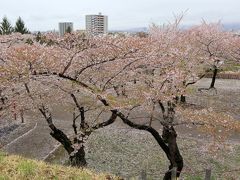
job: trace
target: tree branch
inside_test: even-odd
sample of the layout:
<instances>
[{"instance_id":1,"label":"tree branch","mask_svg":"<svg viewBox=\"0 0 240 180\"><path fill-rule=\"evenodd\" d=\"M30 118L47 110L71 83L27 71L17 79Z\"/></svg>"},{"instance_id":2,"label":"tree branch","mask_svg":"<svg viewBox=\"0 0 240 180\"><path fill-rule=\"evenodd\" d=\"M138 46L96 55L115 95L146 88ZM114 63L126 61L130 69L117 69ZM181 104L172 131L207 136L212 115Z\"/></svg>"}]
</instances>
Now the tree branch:
<instances>
[{"instance_id":1,"label":"tree branch","mask_svg":"<svg viewBox=\"0 0 240 180\"><path fill-rule=\"evenodd\" d=\"M116 110L112 110L112 114L110 118L106 121L96 125L91 128L95 130L101 128L102 128L111 124L114 123L117 117L117 111Z\"/></svg>"},{"instance_id":2,"label":"tree branch","mask_svg":"<svg viewBox=\"0 0 240 180\"><path fill-rule=\"evenodd\" d=\"M136 129L148 131L150 133L151 133L160 146L167 156L169 159L169 154L170 152L168 147L163 140L157 131L153 128L149 126L143 125L138 124L131 121L124 116L125 115L118 111L117 112L117 116L122 119L123 122L131 127Z\"/></svg>"},{"instance_id":3,"label":"tree branch","mask_svg":"<svg viewBox=\"0 0 240 180\"><path fill-rule=\"evenodd\" d=\"M70 154L74 151L74 147L73 149L72 144L69 138L60 130L53 124L52 119L51 113L48 113L47 109L43 106L38 110L43 114L41 115L43 115L52 131L50 134L50 135L62 144L67 151L69 155Z\"/></svg>"}]
</instances>

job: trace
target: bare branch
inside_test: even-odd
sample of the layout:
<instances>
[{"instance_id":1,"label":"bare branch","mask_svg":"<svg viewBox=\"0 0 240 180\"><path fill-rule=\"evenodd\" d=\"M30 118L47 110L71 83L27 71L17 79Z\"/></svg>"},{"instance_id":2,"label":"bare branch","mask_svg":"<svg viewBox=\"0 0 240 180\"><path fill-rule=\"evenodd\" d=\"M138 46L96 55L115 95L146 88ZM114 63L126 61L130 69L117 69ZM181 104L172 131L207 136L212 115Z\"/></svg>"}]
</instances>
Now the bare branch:
<instances>
[{"instance_id":1,"label":"bare branch","mask_svg":"<svg viewBox=\"0 0 240 180\"><path fill-rule=\"evenodd\" d=\"M77 135L77 131L76 120L77 119L76 116L75 112L75 108L74 107L73 118L73 125L72 126L74 130L75 135Z\"/></svg>"},{"instance_id":2,"label":"bare branch","mask_svg":"<svg viewBox=\"0 0 240 180\"><path fill-rule=\"evenodd\" d=\"M113 75L107 80L102 89L102 91L104 91L108 83L110 83L110 81L111 81L121 73L128 67L132 64L142 59L143 58L138 58L140 59L136 59L133 61L124 66L120 71Z\"/></svg>"}]
</instances>

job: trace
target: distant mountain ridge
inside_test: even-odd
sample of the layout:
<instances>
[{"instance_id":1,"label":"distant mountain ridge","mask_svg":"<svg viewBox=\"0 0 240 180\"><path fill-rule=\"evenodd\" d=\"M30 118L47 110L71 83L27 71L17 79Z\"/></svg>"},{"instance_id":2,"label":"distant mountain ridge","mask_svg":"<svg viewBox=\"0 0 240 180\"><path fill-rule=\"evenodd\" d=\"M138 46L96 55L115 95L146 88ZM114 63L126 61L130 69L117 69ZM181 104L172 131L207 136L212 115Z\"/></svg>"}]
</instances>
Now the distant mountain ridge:
<instances>
[{"instance_id":1,"label":"distant mountain ridge","mask_svg":"<svg viewBox=\"0 0 240 180\"><path fill-rule=\"evenodd\" d=\"M240 31L240 23L226 23L224 24L223 25L226 30L229 30Z\"/></svg>"},{"instance_id":2,"label":"distant mountain ridge","mask_svg":"<svg viewBox=\"0 0 240 180\"><path fill-rule=\"evenodd\" d=\"M112 30L109 32L127 32L131 33L142 32L146 32L148 31L148 27L139 27L137 28L122 29L120 30ZM223 26L225 30L229 31L233 30L234 31L240 31L240 22L238 23L224 23ZM186 28L192 27L191 26L193 25L183 25L184 30Z\"/></svg>"}]
</instances>

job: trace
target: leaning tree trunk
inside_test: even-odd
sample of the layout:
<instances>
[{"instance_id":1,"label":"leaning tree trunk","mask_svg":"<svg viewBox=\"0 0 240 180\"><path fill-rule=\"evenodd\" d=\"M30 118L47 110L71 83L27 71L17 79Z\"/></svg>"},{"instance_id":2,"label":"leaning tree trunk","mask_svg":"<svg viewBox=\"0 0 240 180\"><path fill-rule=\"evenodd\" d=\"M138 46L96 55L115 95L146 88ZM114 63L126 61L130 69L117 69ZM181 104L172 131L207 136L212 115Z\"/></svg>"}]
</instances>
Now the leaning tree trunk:
<instances>
[{"instance_id":1,"label":"leaning tree trunk","mask_svg":"<svg viewBox=\"0 0 240 180\"><path fill-rule=\"evenodd\" d=\"M169 170L166 173L164 177L164 180L171 180L171 171L170 171L173 167L177 167L177 177L179 177L181 173L183 166L183 159L178 148L176 140L177 135L176 132L172 126L170 128L166 128L163 132L165 135L164 137L164 134L162 139L161 135L158 132L158 131L153 128L149 126L137 124L129 120L125 115L120 112L117 113L117 114L119 118L121 118L123 122L131 127L136 129L143 130L147 131L152 134L152 135L164 152L170 162Z\"/></svg>"},{"instance_id":2,"label":"leaning tree trunk","mask_svg":"<svg viewBox=\"0 0 240 180\"><path fill-rule=\"evenodd\" d=\"M177 177L179 177L183 167L183 159L180 153L177 143L176 138L177 138L177 134L172 124L174 120L175 114L174 107L176 106L171 102L169 101L167 104L167 113L162 103L161 108L163 115L164 123L160 123L163 125L162 137L164 141L168 146L169 150L168 158L170 161L169 171L166 172L164 178L164 180L171 180L171 176L173 168L177 168Z\"/></svg>"},{"instance_id":3,"label":"leaning tree trunk","mask_svg":"<svg viewBox=\"0 0 240 180\"><path fill-rule=\"evenodd\" d=\"M210 89L215 88L214 86L215 84L216 78L218 71L218 69L215 65L214 67L213 74L211 84L209 88Z\"/></svg>"}]
</instances>

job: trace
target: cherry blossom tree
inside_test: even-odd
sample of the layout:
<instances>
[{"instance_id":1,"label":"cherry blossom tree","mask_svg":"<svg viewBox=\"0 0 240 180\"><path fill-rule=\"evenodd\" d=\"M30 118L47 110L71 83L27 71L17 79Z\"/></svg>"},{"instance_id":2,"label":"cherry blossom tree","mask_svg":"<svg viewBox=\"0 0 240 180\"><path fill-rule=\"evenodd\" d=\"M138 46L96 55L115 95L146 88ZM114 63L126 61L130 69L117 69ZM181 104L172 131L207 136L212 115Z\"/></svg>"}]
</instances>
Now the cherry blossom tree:
<instances>
[{"instance_id":1,"label":"cherry blossom tree","mask_svg":"<svg viewBox=\"0 0 240 180\"><path fill-rule=\"evenodd\" d=\"M107 63L102 68L109 73L102 77L96 76L101 79L96 80L98 88L102 90L98 93L98 99L104 104L112 109L117 109L117 116L123 120L123 122L134 128L150 132L163 150L170 162L169 171L166 172L165 179L170 179L172 167L177 167L177 176L179 176L183 167L183 159L178 148L176 139L177 135L175 128L176 125L186 122L177 122L181 120L175 118L176 109L175 97L187 93L187 86L196 82L203 77L204 70L204 66L209 59L206 58L206 52L194 46L196 35L193 29L184 31L178 28L178 20L174 24L162 27L153 26L148 37L140 39L143 47L138 55L138 59L132 58L128 59L127 62L122 61L120 66L118 61L113 62L109 67ZM218 126L213 126L215 123L204 121L205 115L201 113L196 113L199 117L198 119L189 121L188 123L202 125L207 129L211 127L215 133L219 127L232 129L239 129L239 125L233 120L228 121L229 126L225 126L226 119L232 119L225 116L209 116L209 121L217 122ZM162 135L156 130L152 124L153 121L158 121L163 127ZM113 91L116 84L124 88L124 94L120 94ZM145 120L142 125L141 118L136 115L142 114L142 111L145 115ZM229 54L229 50L222 49L221 53L225 56ZM138 122L133 120L137 118ZM225 38L229 37L228 33Z\"/></svg>"},{"instance_id":2,"label":"cherry blossom tree","mask_svg":"<svg viewBox=\"0 0 240 180\"><path fill-rule=\"evenodd\" d=\"M94 80L94 75L98 75L91 68L100 64L104 64L118 60L124 60L133 56L137 50L125 47L125 43L120 39L111 37L101 38L91 38L81 34L67 34L62 39L54 34L48 34L40 43L36 42L33 37L31 38L32 44L26 43L24 36L17 35L22 38L22 43L17 42L13 37L9 37L9 45L1 49L4 51L2 59L1 70L1 86L2 84L1 97L8 99L2 103L1 115L8 115L14 105L14 114L18 114L22 109L39 111L45 119L53 132L49 134L62 144L69 154L72 165L82 166L86 165L84 144L91 133L95 130L106 126L113 123L117 117L115 111L106 113L106 108L93 102L95 96L93 92L98 92L96 78ZM53 117L51 112L56 104L61 104L65 108L72 112L72 125L74 132L74 136L73 140L54 125ZM73 79L83 78L83 82L77 83ZM90 82L92 85L91 87L84 83ZM77 123L77 119L81 119L78 127ZM90 70L92 74L88 74ZM90 116L88 119L86 115Z\"/></svg>"},{"instance_id":3,"label":"cherry blossom tree","mask_svg":"<svg viewBox=\"0 0 240 180\"><path fill-rule=\"evenodd\" d=\"M233 54L232 50L233 46L230 44L235 41L236 38L232 32L225 31L220 23L209 23L203 22L202 25L194 27L190 30L190 32L193 36L193 40L196 41L191 45L200 50L203 56L205 53L205 57L204 62L206 66L206 68L210 69L213 73L212 80L209 89L210 89L214 88L216 77L219 70L223 64L227 61L235 61L236 59L232 56Z\"/></svg>"},{"instance_id":4,"label":"cherry blossom tree","mask_svg":"<svg viewBox=\"0 0 240 180\"><path fill-rule=\"evenodd\" d=\"M208 127L214 122L214 117L207 121L203 121L204 114L196 113L192 114L186 110L181 110L180 106L176 101L176 97L187 94L187 86L200 80L204 65L211 60L208 50L201 40L200 35L207 33L209 38L215 38L217 33L224 34L216 30L210 33L212 27L204 25L187 30L180 29L178 20L173 24L162 26L151 26L148 36L121 36L115 35L91 36L75 33L60 37L54 34L48 34L37 42L31 37L31 43L19 42L11 40L10 46L6 46L2 43L3 48L1 68L1 96L8 99L2 105L1 114L7 115L13 102L18 106L14 109L30 109L41 113L52 131L51 136L61 143L67 151L73 165L86 166L84 144L90 134L96 129L104 127L114 122L117 117L131 127L149 132L154 138L166 155L169 161L169 168L165 175L164 179L171 179L171 169L176 166L178 178L180 176L183 166L183 158L178 147L175 126L182 123L175 113L190 114L193 120L186 119L186 123L194 123ZM54 118L51 111L57 103L67 108L72 115L72 124L74 132L73 140L54 125ZM216 58L228 56L228 49L224 46L219 50L217 44ZM154 123L159 123L162 127L162 134L155 128ZM91 112L88 121L86 117L87 112ZM224 125L224 115L222 121L217 122ZM81 119L78 127L77 118ZM99 117L104 114L103 118Z\"/></svg>"},{"instance_id":5,"label":"cherry blossom tree","mask_svg":"<svg viewBox=\"0 0 240 180\"><path fill-rule=\"evenodd\" d=\"M240 63L240 36L236 34L234 34L232 41L230 41L231 46L230 44L231 49L230 49L232 58L230 58L236 61L234 62Z\"/></svg>"}]
</instances>

